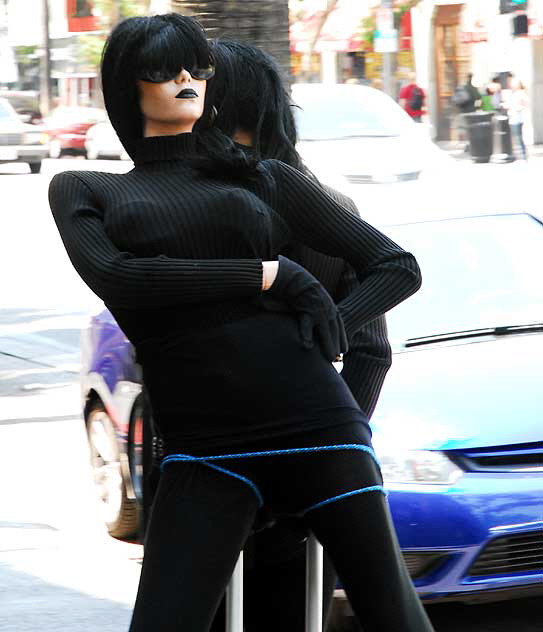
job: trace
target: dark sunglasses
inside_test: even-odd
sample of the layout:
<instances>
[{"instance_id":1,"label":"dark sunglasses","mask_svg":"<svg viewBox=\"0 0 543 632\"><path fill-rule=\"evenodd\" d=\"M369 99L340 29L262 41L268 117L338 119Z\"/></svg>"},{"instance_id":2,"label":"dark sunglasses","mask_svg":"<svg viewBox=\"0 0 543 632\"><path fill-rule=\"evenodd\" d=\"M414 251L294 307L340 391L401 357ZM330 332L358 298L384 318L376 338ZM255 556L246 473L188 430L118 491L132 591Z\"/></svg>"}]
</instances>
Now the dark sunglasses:
<instances>
[{"instance_id":1,"label":"dark sunglasses","mask_svg":"<svg viewBox=\"0 0 543 632\"><path fill-rule=\"evenodd\" d=\"M180 71L178 71L172 74L165 71L157 70L159 71L147 71L140 74L139 79L145 81L153 83L161 83L169 81L177 77ZM215 75L215 67L211 65L206 67L200 67L196 66L189 70L188 71L192 78L199 80L209 80Z\"/></svg>"}]
</instances>

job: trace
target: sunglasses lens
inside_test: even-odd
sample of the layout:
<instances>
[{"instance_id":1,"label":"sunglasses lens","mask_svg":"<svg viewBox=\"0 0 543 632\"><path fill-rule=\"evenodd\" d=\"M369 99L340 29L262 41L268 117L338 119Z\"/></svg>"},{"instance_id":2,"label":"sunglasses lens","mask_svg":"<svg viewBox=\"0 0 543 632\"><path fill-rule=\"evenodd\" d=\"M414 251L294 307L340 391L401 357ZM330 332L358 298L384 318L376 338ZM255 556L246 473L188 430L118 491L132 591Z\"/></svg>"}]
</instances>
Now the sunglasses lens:
<instances>
[{"instance_id":1,"label":"sunglasses lens","mask_svg":"<svg viewBox=\"0 0 543 632\"><path fill-rule=\"evenodd\" d=\"M161 83L169 81L176 78L181 70L171 73L161 70L149 70L140 74L139 79L145 81L153 83ZM196 66L189 71L191 76L195 79L202 80L207 80L214 76L215 70L214 66L202 67Z\"/></svg>"},{"instance_id":2,"label":"sunglasses lens","mask_svg":"<svg viewBox=\"0 0 543 632\"><path fill-rule=\"evenodd\" d=\"M142 73L139 78L144 81L152 83L161 83L169 81L174 78L175 78L176 74L172 75L163 71L147 71Z\"/></svg>"},{"instance_id":3,"label":"sunglasses lens","mask_svg":"<svg viewBox=\"0 0 543 632\"><path fill-rule=\"evenodd\" d=\"M190 72L191 76L195 79L202 80L207 80L213 77L215 70L213 66L209 66L204 68L198 67L194 67Z\"/></svg>"}]
</instances>

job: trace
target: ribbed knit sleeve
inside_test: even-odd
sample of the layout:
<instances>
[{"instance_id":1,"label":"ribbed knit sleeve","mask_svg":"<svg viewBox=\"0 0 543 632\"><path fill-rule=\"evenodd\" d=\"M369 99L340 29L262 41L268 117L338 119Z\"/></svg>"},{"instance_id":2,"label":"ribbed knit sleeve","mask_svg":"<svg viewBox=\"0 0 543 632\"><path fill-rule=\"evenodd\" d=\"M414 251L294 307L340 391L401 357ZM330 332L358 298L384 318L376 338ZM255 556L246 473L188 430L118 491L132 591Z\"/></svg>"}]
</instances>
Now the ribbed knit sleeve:
<instances>
[{"instance_id":1,"label":"ribbed knit sleeve","mask_svg":"<svg viewBox=\"0 0 543 632\"><path fill-rule=\"evenodd\" d=\"M293 168L278 161L270 160L264 162L271 170L277 182L278 210L289 225L294 239L330 256L342 257L353 266L360 284L359 288L339 305L349 339L362 327L395 306L418 290L421 284L421 273L415 258L411 253L405 251L382 233L338 204L318 185Z\"/></svg>"},{"instance_id":2,"label":"ribbed knit sleeve","mask_svg":"<svg viewBox=\"0 0 543 632\"><path fill-rule=\"evenodd\" d=\"M382 315L358 330L350 340L348 352L343 355L343 368L341 374L360 407L370 419L374 411L387 373L392 363L392 354L388 336L385 316ZM322 280L331 277L338 269L339 279L331 294L337 304L358 290L360 284L351 265L344 261L334 259L307 249L308 253L304 262L311 272L315 261L320 261L321 275L316 277ZM359 216L358 210L352 199L328 186L324 186L326 192L346 209Z\"/></svg>"},{"instance_id":3,"label":"ribbed knit sleeve","mask_svg":"<svg viewBox=\"0 0 543 632\"><path fill-rule=\"evenodd\" d=\"M387 373L392 363L392 356L391 347L389 342L385 316L381 315L357 331L350 340L348 352L343 356L343 368L341 374L354 396L362 410L371 418L376 406ZM360 284L351 266L345 263L340 283L334 298L339 303L357 290Z\"/></svg>"},{"instance_id":4,"label":"ribbed knit sleeve","mask_svg":"<svg viewBox=\"0 0 543 632\"><path fill-rule=\"evenodd\" d=\"M130 253L119 251L108 237L104 225L104 213L88 186L73 172L65 172L56 175L51 181L49 189L49 203L63 242L73 265L86 284L108 305L122 307L157 306L256 296L262 291L262 262L258 259L174 259L162 255L148 258L136 257Z\"/></svg>"}]
</instances>

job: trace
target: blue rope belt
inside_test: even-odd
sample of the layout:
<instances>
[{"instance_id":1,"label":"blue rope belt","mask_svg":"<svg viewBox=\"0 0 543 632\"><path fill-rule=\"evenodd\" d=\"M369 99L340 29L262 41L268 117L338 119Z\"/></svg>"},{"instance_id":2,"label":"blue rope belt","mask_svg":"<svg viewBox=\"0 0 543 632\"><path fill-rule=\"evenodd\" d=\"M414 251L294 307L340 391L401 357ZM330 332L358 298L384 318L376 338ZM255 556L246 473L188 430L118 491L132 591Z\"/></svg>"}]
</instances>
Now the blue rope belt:
<instances>
[{"instance_id":1,"label":"blue rope belt","mask_svg":"<svg viewBox=\"0 0 543 632\"><path fill-rule=\"evenodd\" d=\"M262 494L256 485L248 478L207 461L260 457L293 454L301 454L325 451L346 450L356 450L368 453L379 467L379 463L373 449L363 445L355 444L338 444L340 445L322 446L254 452L209 456L196 457L184 454L174 454L166 456L161 463L160 468L163 472L167 464L175 462L197 462L238 479L246 484L252 489L256 496L260 507L264 504ZM366 492L378 491L387 496L388 492L380 484L350 491L316 503L297 515L302 516L310 511L341 499Z\"/></svg>"}]
</instances>

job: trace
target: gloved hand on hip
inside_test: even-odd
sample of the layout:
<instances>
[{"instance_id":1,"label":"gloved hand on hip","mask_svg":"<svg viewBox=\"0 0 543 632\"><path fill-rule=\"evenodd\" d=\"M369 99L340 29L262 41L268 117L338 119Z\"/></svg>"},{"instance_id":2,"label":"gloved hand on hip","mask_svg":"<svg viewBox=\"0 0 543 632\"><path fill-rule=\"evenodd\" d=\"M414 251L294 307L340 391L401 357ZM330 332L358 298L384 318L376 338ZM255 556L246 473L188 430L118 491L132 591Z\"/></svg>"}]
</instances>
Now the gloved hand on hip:
<instances>
[{"instance_id":1,"label":"gloved hand on hip","mask_svg":"<svg viewBox=\"0 0 543 632\"><path fill-rule=\"evenodd\" d=\"M338 359L339 354L346 352L348 347L347 339L342 319L337 307L333 300L327 291L313 275L299 264L279 254L278 260L279 264L277 275L270 288L262 294L263 302L266 308L272 311L280 308L281 303L286 304L290 311L294 312L298 318L299 330L302 346L309 349L313 347L316 337L320 343L322 350L326 358L332 362ZM279 303L272 300L277 299Z\"/></svg>"}]
</instances>

